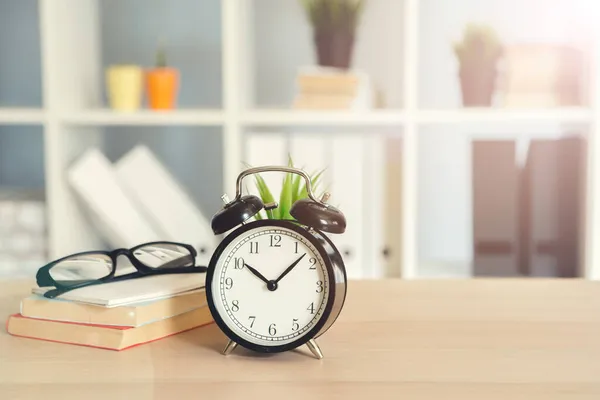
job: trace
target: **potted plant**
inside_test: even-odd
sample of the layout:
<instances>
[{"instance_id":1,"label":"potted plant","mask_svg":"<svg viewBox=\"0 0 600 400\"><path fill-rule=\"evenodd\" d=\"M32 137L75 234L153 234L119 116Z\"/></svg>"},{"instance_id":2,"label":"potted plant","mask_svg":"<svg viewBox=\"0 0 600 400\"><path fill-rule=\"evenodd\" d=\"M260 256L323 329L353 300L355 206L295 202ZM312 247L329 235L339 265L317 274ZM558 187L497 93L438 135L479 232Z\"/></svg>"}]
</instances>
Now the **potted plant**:
<instances>
[{"instance_id":1,"label":"potted plant","mask_svg":"<svg viewBox=\"0 0 600 400\"><path fill-rule=\"evenodd\" d=\"M496 33L491 27L477 24L470 24L464 29L462 40L454 44L454 51L459 63L459 75L461 86L463 106L491 106L497 75L497 64L502 55L502 46Z\"/></svg>"},{"instance_id":2,"label":"potted plant","mask_svg":"<svg viewBox=\"0 0 600 400\"><path fill-rule=\"evenodd\" d=\"M313 30L313 38L316 49L318 65L343 69L349 69L351 65L353 52L357 29L364 6L364 0L301 0Z\"/></svg>"},{"instance_id":3,"label":"potted plant","mask_svg":"<svg viewBox=\"0 0 600 400\"><path fill-rule=\"evenodd\" d=\"M262 211L255 215L255 219L293 219L289 213L293 204L298 200L308 197L306 186L303 178L299 175L290 173L286 173L284 177L281 191L279 195L278 207L271 210L266 210L264 215ZM275 202L275 197L266 183L260 174L254 174L255 181L259 196L264 204ZM311 182L311 188L314 194L320 198L324 194L318 191L321 178L324 170L320 170L309 175ZM289 157L288 166L294 168L292 157Z\"/></svg>"},{"instance_id":4,"label":"potted plant","mask_svg":"<svg viewBox=\"0 0 600 400\"><path fill-rule=\"evenodd\" d=\"M143 75L143 71L140 66L129 64L119 64L115 65L111 65L105 69L106 91L109 105L113 110L122 111L134 111L140 108L142 99Z\"/></svg>"},{"instance_id":5,"label":"potted plant","mask_svg":"<svg viewBox=\"0 0 600 400\"><path fill-rule=\"evenodd\" d=\"M157 51L156 58L155 67L146 71L146 89L148 100L148 106L152 109L156 110L163 109L173 109L176 105L176 101L179 89L179 71L175 68L169 67L167 63L166 52L163 45L159 44Z\"/></svg>"}]
</instances>

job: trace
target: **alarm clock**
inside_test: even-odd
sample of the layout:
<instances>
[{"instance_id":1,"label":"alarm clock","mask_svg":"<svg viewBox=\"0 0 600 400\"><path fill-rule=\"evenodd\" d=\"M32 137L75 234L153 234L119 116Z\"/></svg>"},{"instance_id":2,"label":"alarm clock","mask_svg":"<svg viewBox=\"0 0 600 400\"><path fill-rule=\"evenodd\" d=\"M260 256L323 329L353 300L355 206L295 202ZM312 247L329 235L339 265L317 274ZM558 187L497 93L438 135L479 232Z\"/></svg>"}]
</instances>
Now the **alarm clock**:
<instances>
[{"instance_id":1,"label":"alarm clock","mask_svg":"<svg viewBox=\"0 0 600 400\"><path fill-rule=\"evenodd\" d=\"M212 255L207 271L206 280L207 303L215 322L229 339L222 353L228 355L239 345L249 350L261 353L275 353L289 351L305 344L317 359L324 358L316 340L332 326L343 308L347 289L347 275L341 254L326 234L342 234L346 228L346 221L342 212L327 202L329 194L325 193L321 199L316 199L312 191L310 177L302 170L290 167L266 166L244 170L237 178L235 199L229 201L225 194L222 198L226 205L211 219L213 234L225 236ZM253 174L272 171L297 174L304 178L308 197L295 202L290 209L291 219L252 219L262 209L270 210L279 206L275 203L264 204L260 198L251 194L242 196L241 185L243 178Z\"/></svg>"}]
</instances>

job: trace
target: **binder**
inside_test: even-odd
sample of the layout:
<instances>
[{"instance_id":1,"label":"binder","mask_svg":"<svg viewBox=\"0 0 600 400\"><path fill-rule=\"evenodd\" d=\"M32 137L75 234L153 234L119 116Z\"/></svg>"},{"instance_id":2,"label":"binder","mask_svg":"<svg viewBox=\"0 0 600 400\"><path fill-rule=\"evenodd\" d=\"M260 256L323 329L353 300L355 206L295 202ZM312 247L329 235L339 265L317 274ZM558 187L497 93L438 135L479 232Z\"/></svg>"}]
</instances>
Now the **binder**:
<instances>
[{"instance_id":1,"label":"binder","mask_svg":"<svg viewBox=\"0 0 600 400\"><path fill-rule=\"evenodd\" d=\"M403 238L402 223L404 206L402 206L403 184L402 176L403 166L403 149L401 136L377 139L373 145L372 155L370 161L381 172L374 171L375 176L372 180L372 189L367 191L369 197L366 201L372 204L367 209L373 211L371 216L374 236L372 240L377 251L374 262L379 263L382 267L378 275L388 277L400 277L402 262L402 242ZM379 193L382 197L381 203L384 207L378 207ZM385 229L377 229L377 224Z\"/></svg>"},{"instance_id":2,"label":"binder","mask_svg":"<svg viewBox=\"0 0 600 400\"><path fill-rule=\"evenodd\" d=\"M556 140L534 140L530 143L526 166L522 173L526 175L527 186L523 189L526 195L521 217L527 225L528 229L522 232L524 238L522 249L524 253L522 260L521 273L527 276L549 277L556 276L558 267L556 254L558 249L558 212L559 208L558 199L558 148Z\"/></svg>"},{"instance_id":3,"label":"binder","mask_svg":"<svg viewBox=\"0 0 600 400\"><path fill-rule=\"evenodd\" d=\"M524 193L522 206L523 210L522 217L525 229L521 232L522 238L522 273L529 276L544 277L575 277L579 275L582 231L583 227L582 220L583 212L585 168L585 139L574 136L553 140L535 140L531 143L526 165L523 171Z\"/></svg>"},{"instance_id":4,"label":"binder","mask_svg":"<svg viewBox=\"0 0 600 400\"><path fill-rule=\"evenodd\" d=\"M67 173L69 183L80 199L99 235L113 248L124 247L132 247L145 242L163 240L162 236L143 214L138 204L134 203L127 192L123 189L111 163L97 148L90 148L70 166Z\"/></svg>"},{"instance_id":5,"label":"binder","mask_svg":"<svg viewBox=\"0 0 600 400\"><path fill-rule=\"evenodd\" d=\"M497 276L502 277L519 275L519 174L516 159L516 145L514 141L473 141L472 146L473 228L473 275L478 276Z\"/></svg>"},{"instance_id":6,"label":"binder","mask_svg":"<svg viewBox=\"0 0 600 400\"><path fill-rule=\"evenodd\" d=\"M200 265L207 265L217 245L215 236L211 230L209 221L184 188L148 147L139 144L115 163L115 172L121 185L143 215L156 228L163 240L190 243L198 252L196 262Z\"/></svg>"},{"instance_id":7,"label":"binder","mask_svg":"<svg viewBox=\"0 0 600 400\"><path fill-rule=\"evenodd\" d=\"M366 248L368 243L364 235L365 217L364 211L365 207L364 196L366 186L365 181L365 141L360 135L335 135L331 138L332 148L331 177L332 175L331 192L336 195L330 199L332 204L340 208L345 215L347 222L347 229L342 235L330 235L330 237L341 253L345 263L348 279L359 279L367 276L372 266L366 264L366 252L372 250Z\"/></svg>"}]
</instances>

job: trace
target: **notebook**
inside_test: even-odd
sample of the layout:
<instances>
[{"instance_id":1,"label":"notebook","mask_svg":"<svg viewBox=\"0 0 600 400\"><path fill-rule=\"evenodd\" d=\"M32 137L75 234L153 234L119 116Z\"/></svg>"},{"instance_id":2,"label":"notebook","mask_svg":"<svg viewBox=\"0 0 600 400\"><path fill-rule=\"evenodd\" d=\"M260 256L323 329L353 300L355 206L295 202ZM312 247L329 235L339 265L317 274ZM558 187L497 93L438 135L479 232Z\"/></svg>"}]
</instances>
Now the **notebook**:
<instances>
[{"instance_id":1,"label":"notebook","mask_svg":"<svg viewBox=\"0 0 600 400\"><path fill-rule=\"evenodd\" d=\"M61 300L73 301L83 303L100 305L106 307L113 307L170 297L204 288L206 273L186 273L184 274L170 274L151 276L90 286L72 290L59 296ZM54 289L53 287L33 287L32 294L43 295L46 291Z\"/></svg>"}]
</instances>

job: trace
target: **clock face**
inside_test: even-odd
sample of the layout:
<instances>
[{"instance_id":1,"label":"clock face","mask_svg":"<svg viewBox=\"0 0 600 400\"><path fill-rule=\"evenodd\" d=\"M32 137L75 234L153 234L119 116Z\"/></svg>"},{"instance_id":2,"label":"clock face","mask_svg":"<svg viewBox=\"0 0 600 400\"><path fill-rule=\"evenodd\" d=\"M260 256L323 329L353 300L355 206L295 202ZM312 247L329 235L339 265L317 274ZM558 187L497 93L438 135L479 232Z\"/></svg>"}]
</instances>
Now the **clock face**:
<instances>
[{"instance_id":1,"label":"clock face","mask_svg":"<svg viewBox=\"0 0 600 400\"><path fill-rule=\"evenodd\" d=\"M252 344L266 347L287 345L301 339L317 326L325 313L330 293L330 284L325 261L314 243L308 239L309 235L303 228L291 228L275 225L259 225L234 237L221 252L214 266L210 291L215 307L222 322L238 337Z\"/></svg>"}]
</instances>

